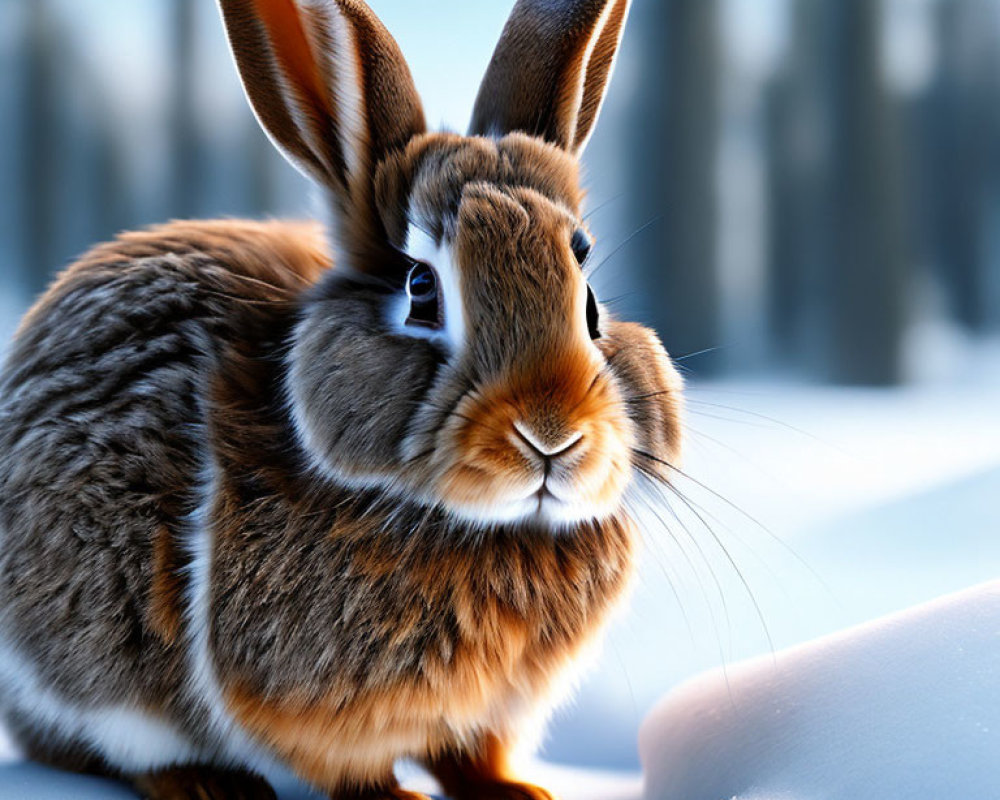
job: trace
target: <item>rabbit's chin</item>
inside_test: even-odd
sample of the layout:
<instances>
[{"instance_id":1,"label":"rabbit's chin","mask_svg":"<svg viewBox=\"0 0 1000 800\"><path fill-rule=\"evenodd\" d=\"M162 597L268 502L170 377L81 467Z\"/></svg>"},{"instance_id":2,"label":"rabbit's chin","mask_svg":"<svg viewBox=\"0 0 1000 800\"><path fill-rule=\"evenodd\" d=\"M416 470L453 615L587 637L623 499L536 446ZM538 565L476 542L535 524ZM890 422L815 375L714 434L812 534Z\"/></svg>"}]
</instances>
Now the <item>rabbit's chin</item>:
<instances>
[{"instance_id":1,"label":"rabbit's chin","mask_svg":"<svg viewBox=\"0 0 1000 800\"><path fill-rule=\"evenodd\" d=\"M480 505L443 503L442 505L453 518L460 522L487 528L496 526L524 524L536 528L550 529L555 532L567 532L578 526L589 523L599 523L622 513L623 500L599 504L578 499L564 500L547 491L541 491L517 500Z\"/></svg>"}]
</instances>

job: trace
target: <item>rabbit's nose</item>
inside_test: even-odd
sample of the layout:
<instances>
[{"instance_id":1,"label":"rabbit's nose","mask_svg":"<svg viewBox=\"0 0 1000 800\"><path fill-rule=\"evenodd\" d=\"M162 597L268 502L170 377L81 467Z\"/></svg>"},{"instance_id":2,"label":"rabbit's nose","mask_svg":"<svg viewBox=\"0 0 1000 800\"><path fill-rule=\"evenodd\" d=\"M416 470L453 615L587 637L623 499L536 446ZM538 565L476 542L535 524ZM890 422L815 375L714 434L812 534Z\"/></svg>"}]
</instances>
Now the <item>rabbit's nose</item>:
<instances>
[{"instance_id":1,"label":"rabbit's nose","mask_svg":"<svg viewBox=\"0 0 1000 800\"><path fill-rule=\"evenodd\" d=\"M537 429L521 421L513 421L514 433L517 439L534 453L547 461L564 456L576 448L583 438L583 434L578 431L571 431L561 430L548 432Z\"/></svg>"}]
</instances>

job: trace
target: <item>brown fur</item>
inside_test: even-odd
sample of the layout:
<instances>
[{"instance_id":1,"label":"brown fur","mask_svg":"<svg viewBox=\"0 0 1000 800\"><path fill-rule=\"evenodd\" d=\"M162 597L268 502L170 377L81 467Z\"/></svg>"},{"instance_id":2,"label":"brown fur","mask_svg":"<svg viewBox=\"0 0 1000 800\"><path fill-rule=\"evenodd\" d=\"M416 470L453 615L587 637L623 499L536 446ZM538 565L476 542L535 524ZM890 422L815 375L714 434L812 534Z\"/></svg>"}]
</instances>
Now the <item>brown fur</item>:
<instances>
[{"instance_id":1,"label":"brown fur","mask_svg":"<svg viewBox=\"0 0 1000 800\"><path fill-rule=\"evenodd\" d=\"M152 551L152 579L149 602L149 625L163 640L165 644L172 645L176 642L181 630L183 579L181 574L185 562L175 533L164 523L159 526L154 534Z\"/></svg>"},{"instance_id":2,"label":"brown fur","mask_svg":"<svg viewBox=\"0 0 1000 800\"><path fill-rule=\"evenodd\" d=\"M4 464L0 477L0 528L5 536L3 606L27 631L34 630L51 657L51 680L71 694L82 684L109 698L122 694L121 671L128 661L105 662L100 681L94 682L73 667L74 653L86 649L83 639L67 641L65 655L57 658L62 626L94 622L93 644L102 651L114 642L143 641L147 624L153 641L135 651L137 661L160 664L144 672L157 691L141 694L144 707L151 697L174 697L181 670L177 638L178 604L186 559L177 541L179 518L189 510L191 482L196 473L197 386L195 364L212 360L212 338L221 344L262 313L292 313L292 299L329 264L318 226L287 223L178 223L128 235L95 249L62 275L22 322L0 384L0 447ZM111 615L113 631L102 618L112 597L122 608ZM158 387L158 403L145 399L143 383ZM108 556L119 561L113 569L99 566Z\"/></svg>"},{"instance_id":3,"label":"brown fur","mask_svg":"<svg viewBox=\"0 0 1000 800\"><path fill-rule=\"evenodd\" d=\"M554 80L558 95L543 128L488 139L426 133L409 72L389 34L360 0L303 6L292 0L221 0L244 83L263 124L293 160L330 190L340 219L334 245L346 261L336 271L319 227L305 223L177 222L100 245L62 275L23 321L0 383L0 642L28 664L34 680L74 709L123 708L165 726L191 748L190 764L152 764L132 779L153 799L269 794L230 748L233 731L217 722L215 699L254 744L336 798L411 799L392 778L393 761L406 756L426 762L458 800L549 800L548 793L515 781L506 754L551 700L624 595L634 567L635 530L623 497L637 470L663 479L680 450L681 381L653 332L603 316L597 340L586 322L587 284L570 245L583 205L576 156L595 120L628 2L582 0L565 32L546 22L527 43L538 0L521 0L486 85L522 88L503 68L520 43L553 56L531 80ZM411 262L403 253L411 224L452 249L467 332L454 351L389 322ZM21 742L42 760L73 766L94 763L86 730L76 736L35 716L20 695L0 685L0 705ZM572 516L561 527L541 514L547 495L539 489L537 511L508 522L490 515L525 501L539 482ZM553 97L543 85L521 101L546 104ZM190 600L207 569L207 604ZM219 690L198 683L203 657ZM343 83L356 71L357 93Z\"/></svg>"},{"instance_id":4,"label":"brown fur","mask_svg":"<svg viewBox=\"0 0 1000 800\"><path fill-rule=\"evenodd\" d=\"M594 128L624 28L630 0L581 0L577 2L553 3L546 0L519 0L504 31L478 95L471 127L471 134L490 135L520 131L549 141L574 154L582 151Z\"/></svg>"}]
</instances>

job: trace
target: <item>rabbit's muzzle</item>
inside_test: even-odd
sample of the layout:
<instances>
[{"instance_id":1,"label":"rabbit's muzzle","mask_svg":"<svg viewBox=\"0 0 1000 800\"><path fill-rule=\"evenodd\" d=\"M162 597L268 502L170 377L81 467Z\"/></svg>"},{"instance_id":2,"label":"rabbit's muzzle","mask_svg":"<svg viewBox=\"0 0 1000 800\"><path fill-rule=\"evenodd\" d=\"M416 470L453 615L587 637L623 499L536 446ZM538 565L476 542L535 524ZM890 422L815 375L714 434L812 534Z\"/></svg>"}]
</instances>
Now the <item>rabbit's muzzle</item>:
<instances>
[{"instance_id":1,"label":"rabbit's muzzle","mask_svg":"<svg viewBox=\"0 0 1000 800\"><path fill-rule=\"evenodd\" d=\"M486 520L504 521L531 519L558 526L607 517L617 511L630 476L631 425L615 382L594 358L563 359L513 378L509 375L484 388L469 392L460 403L449 433L453 463L445 472L437 489L446 506L460 514Z\"/></svg>"}]
</instances>

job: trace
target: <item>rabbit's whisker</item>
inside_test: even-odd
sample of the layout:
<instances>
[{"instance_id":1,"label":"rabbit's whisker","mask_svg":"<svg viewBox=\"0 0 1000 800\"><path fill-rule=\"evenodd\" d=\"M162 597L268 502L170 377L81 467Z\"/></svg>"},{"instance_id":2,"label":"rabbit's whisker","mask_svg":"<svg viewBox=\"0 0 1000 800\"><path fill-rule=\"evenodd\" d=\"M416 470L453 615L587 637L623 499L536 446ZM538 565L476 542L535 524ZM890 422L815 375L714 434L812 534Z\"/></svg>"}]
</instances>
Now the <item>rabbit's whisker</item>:
<instances>
[{"instance_id":1,"label":"rabbit's whisker","mask_svg":"<svg viewBox=\"0 0 1000 800\"><path fill-rule=\"evenodd\" d=\"M637 229L616 247L591 270L586 273L587 280L591 280L601 268L635 239L647 230L664 219L662 214L654 217Z\"/></svg>"},{"instance_id":2,"label":"rabbit's whisker","mask_svg":"<svg viewBox=\"0 0 1000 800\"><path fill-rule=\"evenodd\" d=\"M699 357L721 351L728 348L732 347L732 345L720 345L718 346L710 347L676 357L672 360L677 364Z\"/></svg>"},{"instance_id":3,"label":"rabbit's whisker","mask_svg":"<svg viewBox=\"0 0 1000 800\"><path fill-rule=\"evenodd\" d=\"M712 623L712 629L719 656L719 661L728 686L727 656L723 646L716 606L712 601L703 579L703 570L698 567L672 528L657 511L657 507L665 507L697 549L715 587L726 621L727 630L731 640L732 632L728 608L723 588L707 555L687 526L677 514L659 486L661 479L653 473L637 465L637 470L644 479L644 487L655 495L655 504L643 497L643 504L653 515L676 548L687 565L703 600ZM685 608L664 566L657 557L656 561L675 596L689 632L692 642L697 642ZM656 542L655 537L644 537L642 539L648 543Z\"/></svg>"},{"instance_id":4,"label":"rabbit's whisker","mask_svg":"<svg viewBox=\"0 0 1000 800\"><path fill-rule=\"evenodd\" d=\"M748 580L721 538L703 514L673 483L656 476L657 483L676 497L698 521L704 529L712 538L737 576L753 605L772 653L774 652L773 639L758 600ZM760 528L770 533L761 523L723 496L669 462L640 449L633 448L634 453L670 469L739 512Z\"/></svg>"}]
</instances>

